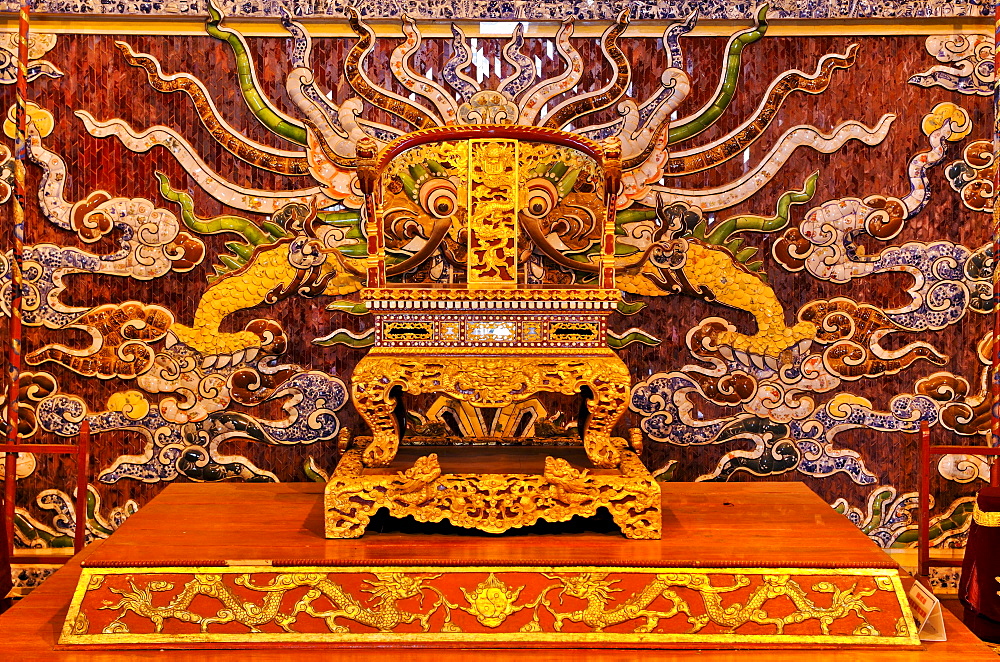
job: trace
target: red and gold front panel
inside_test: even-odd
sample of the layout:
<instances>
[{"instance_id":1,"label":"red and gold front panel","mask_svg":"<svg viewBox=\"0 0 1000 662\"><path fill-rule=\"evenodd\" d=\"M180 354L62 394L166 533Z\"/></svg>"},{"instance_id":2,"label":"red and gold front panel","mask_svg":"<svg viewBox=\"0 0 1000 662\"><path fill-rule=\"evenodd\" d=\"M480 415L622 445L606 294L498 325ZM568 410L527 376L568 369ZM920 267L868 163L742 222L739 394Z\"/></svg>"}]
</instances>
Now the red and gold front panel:
<instances>
[{"instance_id":1,"label":"red and gold front panel","mask_svg":"<svg viewBox=\"0 0 1000 662\"><path fill-rule=\"evenodd\" d=\"M60 644L135 645L181 648L235 644L241 645L324 642L514 646L555 644L734 647L782 644L813 645L847 644L885 646L918 644L912 617L896 571L887 569L524 567L282 567L235 565L218 567L172 568L85 568L60 639Z\"/></svg>"}]
</instances>

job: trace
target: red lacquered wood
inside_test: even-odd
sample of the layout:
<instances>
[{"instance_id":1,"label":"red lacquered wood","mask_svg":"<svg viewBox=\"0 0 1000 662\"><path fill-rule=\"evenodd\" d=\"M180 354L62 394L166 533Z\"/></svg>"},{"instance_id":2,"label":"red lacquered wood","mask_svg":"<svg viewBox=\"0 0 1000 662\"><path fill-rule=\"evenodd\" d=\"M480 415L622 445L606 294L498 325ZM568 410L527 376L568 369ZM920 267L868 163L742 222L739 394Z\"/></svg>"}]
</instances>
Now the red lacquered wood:
<instances>
[{"instance_id":1,"label":"red lacquered wood","mask_svg":"<svg viewBox=\"0 0 1000 662\"><path fill-rule=\"evenodd\" d=\"M1000 448L984 446L946 445L937 445L933 446L929 446L929 453L933 455L964 454L986 456L1000 456Z\"/></svg>"},{"instance_id":2,"label":"red lacquered wood","mask_svg":"<svg viewBox=\"0 0 1000 662\"><path fill-rule=\"evenodd\" d=\"M78 445L78 458L75 514L76 518L74 537L74 549L77 554L84 548L87 517L87 505L89 474L90 450L90 426L89 421L85 419L81 424Z\"/></svg>"},{"instance_id":3,"label":"red lacquered wood","mask_svg":"<svg viewBox=\"0 0 1000 662\"><path fill-rule=\"evenodd\" d=\"M78 552L84 549L87 511L87 486L89 482L89 467L91 450L89 421L83 420L81 426L77 444L0 444L0 452L6 453L5 460L4 505L3 509L9 552L13 557L14 549L14 529L16 482L16 461L19 453L47 454L76 454L78 463L77 468L75 507L77 523L74 534L74 551ZM19 554L18 561L22 563L27 562Z\"/></svg>"},{"instance_id":4,"label":"red lacquered wood","mask_svg":"<svg viewBox=\"0 0 1000 662\"><path fill-rule=\"evenodd\" d=\"M930 507L929 503L930 497L929 491L930 475L930 435L927 421L920 421L920 444L919 461L920 473L918 539L918 575L926 578L929 556L929 515Z\"/></svg>"},{"instance_id":5,"label":"red lacquered wood","mask_svg":"<svg viewBox=\"0 0 1000 662\"><path fill-rule=\"evenodd\" d=\"M960 659L964 662L996 661L996 656L947 610L944 614L948 640L917 650L828 649L818 654L816 650L684 650L660 651L560 649L490 651L462 649L405 649L377 646L351 648L335 641L307 646L282 645L268 650L114 651L84 650L54 650L83 562L112 557L149 558L167 553L192 559L199 555L226 559L327 557L373 563L389 555L425 560L466 560L476 555L511 553L511 558L592 559L608 554L639 563L658 556L707 562L763 555L765 561L815 565L851 561L883 563L890 560L866 536L800 483L664 484L665 500L664 541L626 541L617 534L580 532L567 534L494 536L390 532L370 534L359 540L325 540L320 537L322 519L321 484L270 484L171 484L107 540L92 544L0 619L0 660L41 659L74 662L152 659L203 662L222 660L293 660L297 662L373 662L396 658L414 662L450 660L516 659L530 662L689 659L701 662L806 661L843 662L861 660L884 662L925 662ZM746 526L766 515L769 526ZM189 552L177 554L186 539Z\"/></svg>"},{"instance_id":6,"label":"red lacquered wood","mask_svg":"<svg viewBox=\"0 0 1000 662\"><path fill-rule=\"evenodd\" d=\"M388 518L359 540L325 540L320 483L208 484L172 484L131 518L90 558L90 562L146 565L159 562L201 564L249 559L287 559L303 564L314 563L352 565L383 562L451 564L494 562L505 565L551 563L636 565L752 565L785 564L790 567L850 567L885 564L889 558L857 528L801 483L663 483L663 538L659 540L626 540L614 526L600 527L582 519L561 527L551 525L531 532L513 531L499 537L436 525L406 525ZM768 526L747 526L766 517Z\"/></svg>"},{"instance_id":7,"label":"red lacquered wood","mask_svg":"<svg viewBox=\"0 0 1000 662\"><path fill-rule=\"evenodd\" d=\"M6 531L6 541L8 548L8 554L13 555L15 494L16 486L16 470L17 452L6 451L4 462L5 477L4 486L4 523Z\"/></svg>"}]
</instances>

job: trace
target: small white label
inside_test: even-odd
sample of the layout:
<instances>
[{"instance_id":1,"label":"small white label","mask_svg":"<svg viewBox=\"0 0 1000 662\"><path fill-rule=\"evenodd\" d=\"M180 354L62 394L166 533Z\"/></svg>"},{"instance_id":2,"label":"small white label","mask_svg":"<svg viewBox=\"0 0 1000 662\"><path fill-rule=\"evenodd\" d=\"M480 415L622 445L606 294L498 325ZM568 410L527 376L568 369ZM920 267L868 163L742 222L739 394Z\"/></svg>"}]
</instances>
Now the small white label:
<instances>
[{"instance_id":1,"label":"small white label","mask_svg":"<svg viewBox=\"0 0 1000 662\"><path fill-rule=\"evenodd\" d=\"M913 611L918 631L918 635L921 641L946 641L947 639L940 600L931 591L918 581L913 584L908 594L910 604Z\"/></svg>"},{"instance_id":2,"label":"small white label","mask_svg":"<svg viewBox=\"0 0 1000 662\"><path fill-rule=\"evenodd\" d=\"M515 29L519 22L515 21L497 21L495 22L480 22L479 27L480 35L484 37L494 36L498 37L505 36L507 37L512 36ZM527 32L528 26L528 22L520 22L525 32Z\"/></svg>"}]
</instances>

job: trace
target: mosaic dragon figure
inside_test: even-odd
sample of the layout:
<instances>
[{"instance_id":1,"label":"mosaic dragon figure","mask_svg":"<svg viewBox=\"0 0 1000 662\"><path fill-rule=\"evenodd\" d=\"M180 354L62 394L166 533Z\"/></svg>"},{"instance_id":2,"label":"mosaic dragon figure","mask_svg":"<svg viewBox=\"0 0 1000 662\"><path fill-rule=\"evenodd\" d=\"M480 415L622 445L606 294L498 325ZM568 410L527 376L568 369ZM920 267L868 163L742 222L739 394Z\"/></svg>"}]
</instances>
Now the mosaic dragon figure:
<instances>
[{"instance_id":1,"label":"mosaic dragon figure","mask_svg":"<svg viewBox=\"0 0 1000 662\"><path fill-rule=\"evenodd\" d=\"M856 65L857 45L821 57L811 72L789 69L772 80L753 111L729 132L718 131L739 89L744 54L767 33L766 7L728 41L715 89L700 106L684 112L693 88L681 39L695 27L695 14L666 26L651 66L659 67L659 77L635 76L625 39L629 13L623 11L595 42L603 57L588 62L568 20L550 37L526 38L519 25L508 38L473 41L457 26L432 71L419 64L439 45L425 45L414 21L403 19L403 40L386 45L351 9L348 22L357 36L338 65L345 85L328 91L307 30L285 14L282 21L292 44L283 89L295 112L284 113L264 90L246 40L212 6L205 31L235 57L236 85L256 121L285 145L277 148L249 137L227 122L206 84L190 73L166 73L157 58L116 41L121 57L161 93L179 93L192 103L208 136L240 163L236 171L267 176L281 185L248 189L212 168L178 130L160 124L140 131L121 119L98 119L84 109L76 112L90 136L116 139L133 153L164 147L188 176L156 175L163 204L96 191L77 201L65 200L68 165L43 144L54 123L43 108L30 109L29 156L42 169L39 202L46 220L87 244L118 242L118 249L105 254L70 245L40 244L25 248L29 276L25 324L89 333L91 347L43 346L25 355L27 364L59 363L80 376L135 381L94 407L57 386L33 408L44 430L72 437L85 417L94 431L137 430L149 443L139 455L120 455L98 480L270 480L277 477L239 455L222 455L218 446L230 438L273 444L308 444L337 437L337 410L348 400L342 376L280 361L290 345L282 320L254 318L239 331L227 328L233 317L292 296L326 297L329 311L365 314L359 300L368 248L358 171L357 144L373 140L376 150L413 131L454 124L509 124L571 131L596 141L616 137L622 144L623 170L615 217L616 284L626 295L620 312L634 314L654 297L682 294L750 313L757 325L751 333L720 317L705 318L686 334L687 349L697 362L678 371L652 374L634 387L630 403L648 440L682 446L752 440L755 448L728 452L705 480L725 480L738 471L767 476L793 470L818 478L842 471L866 486L877 480L856 451L834 448L833 436L850 426L897 431L936 418L939 407L979 407L972 387L969 401L937 404L942 394L917 390L894 399L888 413L846 391L822 402L799 393L830 393L846 382L898 373L920 359L942 366L949 359L924 340L893 349L878 344L888 333L941 329L990 306L989 252L944 241L907 244L866 255L864 239L891 241L930 198L927 171L973 129L967 111L949 102L934 107L920 125L930 145L906 164L909 194L833 199L795 214L815 193L819 173L804 175L801 187L776 196L773 213L725 215L766 188L800 147L831 154L853 139L872 146L884 141L896 117L886 113L871 127L850 119L822 130L807 124L774 130L789 95L824 93L838 71ZM398 283L460 283L467 260L464 209L445 161L425 158L393 170L392 209L386 210L388 277ZM594 214L582 201L593 184L577 164L555 157L536 164L522 205L521 282L586 285L596 277L598 248L591 239ZM137 301L75 308L61 299L67 275L98 273L148 281L193 270L209 258L216 268L190 313ZM814 301L788 312L766 278L760 244L766 234L777 267L835 284L889 272L919 273L904 307L889 310L843 298ZM964 162L950 167L951 185L973 199L988 164L967 149ZM372 332L339 328L312 343L363 347L373 342ZM710 188L690 187L705 171L731 170L741 156L743 175ZM704 421L696 416L695 398L704 398L728 412ZM659 342L641 329L631 329L608 343ZM205 215L206 194L228 208L222 216ZM203 238L225 234L225 251Z\"/></svg>"},{"instance_id":2,"label":"mosaic dragon figure","mask_svg":"<svg viewBox=\"0 0 1000 662\"><path fill-rule=\"evenodd\" d=\"M240 189L206 167L180 136L162 126L137 134L121 121L99 122L82 111L80 115L93 135L116 135L130 147L165 145L189 168L190 173L211 195L236 208L272 214L267 223L234 216L198 218L190 195L173 190L168 179L160 174L161 194L181 205L183 223L195 234L230 233L241 239L227 244L232 253L218 256L217 274L201 297L192 325L173 323L169 333L204 356L225 355L223 361L265 342L254 332L220 333L220 326L227 315L293 294L344 296L360 288L366 247L355 170L357 141L368 136L381 146L408 131L456 123L508 123L568 129L595 140L617 135L623 144L623 184L616 221L618 285L626 293L651 296L685 293L752 313L759 329L752 336L724 329L711 340L731 356L776 367L812 342L817 328L806 320L787 327L783 307L767 281L754 247L744 247L740 232L778 232L788 225L790 206L809 201L815 188L815 173L800 190L781 195L773 217L740 216L709 224L704 213L736 204L764 186L796 147L805 145L828 153L853 138L872 145L883 139L893 116L887 116L872 130L849 120L827 135L805 125L788 130L762 164L737 181L712 190L687 191L666 187L667 179L699 172L738 156L759 138L790 92L817 94L825 90L835 69L853 66L856 48L823 57L812 75L790 70L773 83L754 115L731 133L706 145L683 147L722 118L735 93L744 49L765 35L767 6L758 11L755 25L731 37L717 91L704 108L672 121L691 88L679 39L694 27L695 15L668 27L661 38L667 61L657 89L645 99L628 98L633 70L617 41L628 25L627 10L599 38L610 81L592 92L573 94L587 66L571 41L573 22L563 22L554 39L563 70L540 80L541 64L525 53L525 39L520 25L502 50L506 76L491 90L467 73L473 54L463 30L453 25L452 55L440 72L443 83L413 69L410 61L421 47L421 34L412 20L403 18L404 39L390 55L390 72L410 98L374 83L365 68L377 38L352 8L348 19L358 38L342 66L354 95L338 105L318 85L310 62L311 40L304 28L285 14L282 23L294 39L285 89L303 116L298 119L282 114L263 94L244 38L221 24L224 17L212 6L207 33L229 44L236 59L241 92L261 124L293 145L288 151L266 147L239 134L219 116L201 82L187 74L165 75L155 58L118 43L127 63L145 70L151 85L163 92L183 91L190 96L212 136L245 163L280 174L312 178L312 188L279 193ZM389 225L388 249L396 260L389 273L399 280L448 282L462 258L460 226L436 223L448 215L448 185L431 164L418 164L399 183L414 202ZM526 228L537 247L524 278L573 283L591 279L598 267L587 258L597 250L576 240L587 213L572 204L572 191L588 185L573 170L558 162L541 175L550 184L534 201L555 210L548 225ZM365 117L381 110L395 121L381 124ZM614 117L609 121L587 124L593 118Z\"/></svg>"}]
</instances>

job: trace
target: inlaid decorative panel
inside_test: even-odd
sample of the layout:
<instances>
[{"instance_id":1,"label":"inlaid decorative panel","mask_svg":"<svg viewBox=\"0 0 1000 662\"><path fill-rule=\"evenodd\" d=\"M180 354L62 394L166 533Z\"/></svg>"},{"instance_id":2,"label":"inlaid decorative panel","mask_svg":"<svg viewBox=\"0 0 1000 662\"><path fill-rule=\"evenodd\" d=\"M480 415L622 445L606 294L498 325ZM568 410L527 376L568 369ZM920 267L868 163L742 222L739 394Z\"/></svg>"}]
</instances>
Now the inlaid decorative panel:
<instances>
[{"instance_id":1,"label":"inlaid decorative panel","mask_svg":"<svg viewBox=\"0 0 1000 662\"><path fill-rule=\"evenodd\" d=\"M644 438L642 459L660 481L798 480L808 485L885 548L915 541L917 429L926 420L936 442L980 442L989 429L988 372L992 322L990 219L992 211L992 39L986 35L867 37L766 37L768 13L761 9L729 38L690 36L699 15L663 24L662 39L626 37L629 12L608 13L603 37L576 37L570 20L552 37L470 38L456 24L449 39L423 38L419 21L403 21L404 38L377 38L361 11L349 17L355 38L318 38L286 12L280 19L288 38L246 38L212 8L202 36L34 35L30 52L28 199L24 272L25 367L19 387L19 430L26 441L72 440L88 420L95 447L86 523L88 539L103 538L171 481L324 481L339 457L335 440L343 427L367 434L348 402L351 371L376 333L361 285L368 243L356 173L356 144L366 136L381 146L409 131L452 123L502 122L567 129L596 140L615 135L622 140L624 183L615 217L615 277L624 299L606 325L473 328L457 314L425 329L394 320L380 331L403 344L515 335L542 344L583 332L604 334L632 373L628 412L616 435L638 426ZM596 277L595 246L580 239L593 213L578 202L591 185L583 167L558 161L538 171L538 204L553 205L539 245L518 258L524 281L586 286ZM451 215L462 197L444 171L416 162L396 172L401 211L388 252L399 265L419 254L427 258L393 276L399 283L449 284L465 273L467 237L432 234L413 217L417 208ZM413 436L488 436L490 431L557 439L578 434L579 402L567 396L542 397L492 411L429 395L415 400L406 429ZM72 460L36 455L19 460L17 547L67 547L82 513L72 512ZM931 537L937 545L961 545L976 492L991 466L976 456L944 456L938 465ZM10 206L3 206L3 314L10 310ZM0 172L0 197L11 195L13 128L8 118ZM0 74L4 116L12 119L14 69ZM193 2L178 11L210 11Z\"/></svg>"},{"instance_id":2,"label":"inlaid decorative panel","mask_svg":"<svg viewBox=\"0 0 1000 662\"><path fill-rule=\"evenodd\" d=\"M609 20L629 6L626 2L603 0L583 3L564 0L510 0L499 2L483 0L465 0L447 3L421 2L391 2L383 0L360 2L297 0L278 2L271 0L223 0L220 4L228 14L236 16L278 16L284 7L298 17L339 17L350 7L356 7L366 18L399 17L405 14L417 19L561 20L568 16L581 20ZM856 18L992 16L992 5L982 0L894 0L887 2L849 2L845 0L775 0L773 10L775 15L782 18ZM34 10L56 13L109 14L140 16L204 16L208 11L208 0L154 0L147 2L100 0L36 0ZM670 2L635 5L636 18L657 20L680 19L698 11L706 18L725 19L742 19L754 7L754 3L717 0L675 0ZM0 4L3 11L18 11L18 3L6 0Z\"/></svg>"},{"instance_id":3,"label":"inlaid decorative panel","mask_svg":"<svg viewBox=\"0 0 1000 662\"><path fill-rule=\"evenodd\" d=\"M155 645L173 648L193 648L230 643L250 646L263 643L336 641L347 643L456 643L485 646L540 646L571 642L592 646L710 646L824 644L876 646L919 644L910 610L895 570L798 568L794 569L591 568L475 567L377 568L228 566L212 568L86 568L59 641L64 645Z\"/></svg>"}]
</instances>

